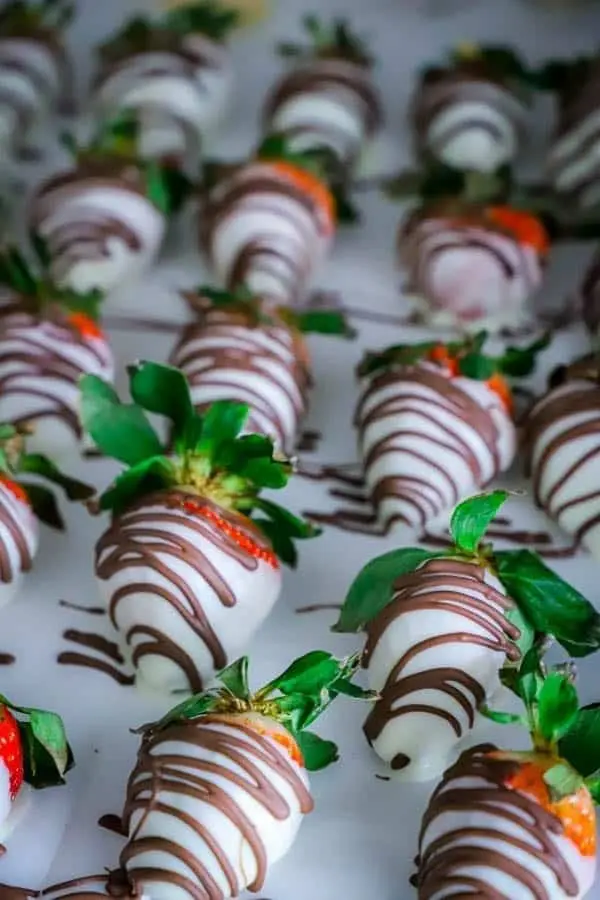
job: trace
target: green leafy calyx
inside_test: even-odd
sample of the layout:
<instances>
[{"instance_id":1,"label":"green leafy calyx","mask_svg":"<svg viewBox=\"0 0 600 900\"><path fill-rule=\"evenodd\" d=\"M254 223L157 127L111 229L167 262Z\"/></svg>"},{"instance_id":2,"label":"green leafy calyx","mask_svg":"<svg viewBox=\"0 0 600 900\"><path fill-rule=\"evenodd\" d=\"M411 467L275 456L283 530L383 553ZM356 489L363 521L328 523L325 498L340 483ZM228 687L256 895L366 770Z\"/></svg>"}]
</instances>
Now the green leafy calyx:
<instances>
[{"instance_id":1,"label":"green leafy calyx","mask_svg":"<svg viewBox=\"0 0 600 900\"><path fill-rule=\"evenodd\" d=\"M17 427L4 422L0 427L0 478L16 483L23 489L34 512L40 521L58 530L64 530L64 521L59 509L54 492L43 481L63 490L68 499L72 501L87 501L95 494L94 488L63 473L53 462L43 455L26 451L26 437L29 432L24 426Z\"/></svg>"},{"instance_id":2,"label":"green leafy calyx","mask_svg":"<svg viewBox=\"0 0 600 900\"><path fill-rule=\"evenodd\" d=\"M196 293L200 301L208 300L211 306L226 308L244 315L249 324L255 327L285 324L292 330L305 334L320 334L353 338L356 334L350 327L344 314L334 310L322 309L297 312L287 307L266 305L262 299L245 286L241 285L232 290L215 289L209 286L200 286ZM191 297L190 302L196 307L195 298Z\"/></svg>"},{"instance_id":3,"label":"green leafy calyx","mask_svg":"<svg viewBox=\"0 0 600 900\"><path fill-rule=\"evenodd\" d=\"M463 376L476 380L487 381L497 375L512 377L525 377L534 370L537 357L550 343L550 335L545 335L524 347L508 347L501 356L492 356L484 353L483 349L489 333L483 331L464 339L444 344L434 341L428 341L410 345L406 344L394 345L383 351L367 353L357 369L359 377L371 376L395 367L413 366L426 361L451 370L452 374Z\"/></svg>"},{"instance_id":4,"label":"green leafy calyx","mask_svg":"<svg viewBox=\"0 0 600 900\"><path fill-rule=\"evenodd\" d=\"M17 723L23 751L24 767L24 781L36 789L40 789L65 784L65 774L74 766L74 757L68 742L62 718L55 713L37 709L17 706L0 694L0 704L12 713Z\"/></svg>"},{"instance_id":5,"label":"green leafy calyx","mask_svg":"<svg viewBox=\"0 0 600 900\"><path fill-rule=\"evenodd\" d=\"M295 740L303 757L305 768L310 771L320 770L338 759L337 745L324 740L308 729L339 695L357 699L370 700L375 695L356 686L352 680L359 666L360 657L356 655L340 660L325 651L313 651L298 659L260 690L251 692L248 682L248 657L241 658L215 676L222 685L183 701L158 722L140 729L142 733L153 733L176 723L195 720L207 715L240 716L256 714L273 720L286 728Z\"/></svg>"},{"instance_id":6,"label":"green leafy calyx","mask_svg":"<svg viewBox=\"0 0 600 900\"><path fill-rule=\"evenodd\" d=\"M281 43L278 47L280 55L301 60L309 60L317 58L333 58L342 59L368 67L372 66L374 61L365 42L357 35L353 33L347 22L341 19L336 19L330 24L323 24L316 15L307 14L303 19L302 24L311 42L307 47L288 42Z\"/></svg>"},{"instance_id":7,"label":"green leafy calyx","mask_svg":"<svg viewBox=\"0 0 600 900\"><path fill-rule=\"evenodd\" d=\"M134 110L126 110L102 124L89 144L85 146L79 145L71 134L62 134L62 142L78 167L122 171L136 178L145 189L146 198L164 215L168 216L177 213L197 186L177 166L156 160L146 160L141 158L138 151L140 130L139 120Z\"/></svg>"},{"instance_id":8,"label":"green leafy calyx","mask_svg":"<svg viewBox=\"0 0 600 900\"><path fill-rule=\"evenodd\" d=\"M240 17L235 9L223 7L219 0L201 0L201 2L193 2L169 11L154 21L145 16L137 16L128 20L120 31L111 36L99 49L100 58L107 63L145 52L177 52L184 37L194 33L203 35L217 42L223 42L238 24Z\"/></svg>"},{"instance_id":9,"label":"green leafy calyx","mask_svg":"<svg viewBox=\"0 0 600 900\"><path fill-rule=\"evenodd\" d=\"M178 487L209 500L225 509L238 511L249 517L269 538L275 552L283 562L293 566L297 558L293 541L315 537L320 531L276 504L260 496L262 489L282 489L292 473L292 462L275 452L272 440L259 434L241 434L249 413L248 405L224 401L214 403L202 416L194 409L186 379L178 369L149 362L142 362L128 368L132 403L123 403L111 386L95 376L87 375L81 381L81 418L83 427L103 453L123 463L127 468L99 499L99 508L119 513L137 499L154 491ZM173 453L168 453L148 418L147 413L164 416L172 426Z\"/></svg>"},{"instance_id":10,"label":"green leafy calyx","mask_svg":"<svg viewBox=\"0 0 600 900\"><path fill-rule=\"evenodd\" d=\"M61 32L72 20L75 13L75 4L69 0L40 0L36 3L25 0L9 0L0 11L0 32L7 37L14 36L33 35L37 32Z\"/></svg>"}]
</instances>

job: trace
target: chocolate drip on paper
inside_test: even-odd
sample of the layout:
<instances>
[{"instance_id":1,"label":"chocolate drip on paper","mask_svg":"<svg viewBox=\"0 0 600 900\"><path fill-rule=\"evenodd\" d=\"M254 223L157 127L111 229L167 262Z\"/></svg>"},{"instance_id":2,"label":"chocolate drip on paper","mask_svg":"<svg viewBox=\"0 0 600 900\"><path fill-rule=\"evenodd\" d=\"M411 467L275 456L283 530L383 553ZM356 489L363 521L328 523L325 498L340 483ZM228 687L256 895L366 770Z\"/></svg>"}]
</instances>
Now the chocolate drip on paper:
<instances>
[{"instance_id":1,"label":"chocolate drip on paper","mask_svg":"<svg viewBox=\"0 0 600 900\"><path fill-rule=\"evenodd\" d=\"M480 630L482 634L461 631L457 633L444 633L416 642L393 666L377 701L371 709L364 726L366 737L371 744L379 737L390 722L409 714L417 712L443 719L455 732L457 740L463 736L463 726L459 718L440 705L413 699L425 690L449 697L466 717L470 727L474 725L476 711L486 696L485 687L467 673L445 659L446 648L450 660L456 643L475 645L486 651L501 654L514 663L521 657L515 642L520 635L519 629L510 622L507 615L513 608L513 602L485 580L486 570L476 564L453 559L433 559L426 562L415 571L396 580L393 586L393 599L367 626L367 640L362 662L364 668L369 668L371 659L388 628L397 620L414 612L452 613ZM437 666L415 671L419 656L436 648L439 662ZM404 754L399 754L392 763L392 769L406 768L412 760Z\"/></svg>"},{"instance_id":2,"label":"chocolate drip on paper","mask_svg":"<svg viewBox=\"0 0 600 900\"><path fill-rule=\"evenodd\" d=\"M106 611L102 606L94 607L90 607L76 604L66 600L62 599L59 602L59 606L75 611L87 613L96 616L102 616L106 615Z\"/></svg>"},{"instance_id":3,"label":"chocolate drip on paper","mask_svg":"<svg viewBox=\"0 0 600 900\"><path fill-rule=\"evenodd\" d=\"M508 788L505 783L518 772L518 762L491 757L495 747L484 745L466 751L454 766L447 771L431 799L423 820L419 841L420 855L418 882L418 900L432 900L439 897L471 896L487 900L499 900L501 895L493 881L494 870L512 879L536 900L551 900L551 896L540 876L519 857L522 851L534 862L548 869L566 897L579 896L579 884L575 873L561 853L555 839L563 834L563 825L555 815L538 803L534 797ZM455 831L443 829L444 816L455 816ZM429 842L427 830L439 824L442 828L438 836ZM477 824L473 823L473 816L482 817ZM464 817L464 827L460 827L460 816Z\"/></svg>"},{"instance_id":4,"label":"chocolate drip on paper","mask_svg":"<svg viewBox=\"0 0 600 900\"><path fill-rule=\"evenodd\" d=\"M105 814L98 819L98 824L101 828L117 835L127 837L127 832L124 828L121 816L110 814Z\"/></svg>"},{"instance_id":5,"label":"chocolate drip on paper","mask_svg":"<svg viewBox=\"0 0 600 900\"><path fill-rule=\"evenodd\" d=\"M303 815L313 809L313 801L292 763L269 739L241 722L225 721L209 715L182 723L176 723L144 737L136 765L129 780L122 822L131 836L120 857L121 865L139 893L151 894L153 883L178 885L199 900L223 900L227 896L237 896L246 886L251 891L259 891L264 883L268 862L267 851L258 828L236 796L240 792L249 796L277 821L285 821L292 812L287 800L271 781L271 772L285 783L296 799ZM235 868L231 861L231 847L222 845L216 835L192 812L194 799L200 812L205 804L220 811L240 834L240 840L246 843L256 862L256 876L250 885L239 883ZM185 825L204 842L207 855L215 860L228 886L228 894L224 893L207 864L181 842L151 832L152 814L162 813ZM152 849L185 864L191 875L184 877L167 868L138 868L136 860L148 850ZM185 812L168 801L169 795L177 795L188 801ZM184 749L172 750L178 742L190 748L188 753Z\"/></svg>"},{"instance_id":6,"label":"chocolate drip on paper","mask_svg":"<svg viewBox=\"0 0 600 900\"><path fill-rule=\"evenodd\" d=\"M187 583L177 572L171 561L184 561L215 593L224 607L234 607L237 601L234 590L210 561L202 548L205 541L211 543L249 572L256 570L259 564L257 559L246 552L214 522L185 511L184 503L191 498L185 491L173 489L156 493L137 501L115 518L96 545L96 574L99 579L108 581L122 571L140 569L144 575L154 573L160 576L160 584L131 581L114 591L109 608L109 616L114 627L118 630L119 605L139 593L149 592L173 610L210 652L216 671L228 664L224 649L205 612L193 586ZM198 693L204 688L193 658L154 622L140 622L129 629L122 637L133 649L134 667L146 655L159 655L170 659L185 673L192 692ZM260 531L246 518L220 507L203 498L201 503L243 532L261 548L268 549L268 544Z\"/></svg>"}]
</instances>

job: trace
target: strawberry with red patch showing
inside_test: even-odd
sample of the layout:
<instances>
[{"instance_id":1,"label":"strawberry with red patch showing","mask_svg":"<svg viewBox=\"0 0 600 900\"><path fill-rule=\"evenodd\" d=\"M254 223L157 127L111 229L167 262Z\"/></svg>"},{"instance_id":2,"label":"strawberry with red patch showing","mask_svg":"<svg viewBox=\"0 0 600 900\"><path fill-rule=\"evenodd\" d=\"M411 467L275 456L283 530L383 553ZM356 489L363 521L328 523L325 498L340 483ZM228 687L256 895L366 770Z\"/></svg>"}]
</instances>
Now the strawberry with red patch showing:
<instances>
[{"instance_id":1,"label":"strawberry with red patch showing","mask_svg":"<svg viewBox=\"0 0 600 900\"><path fill-rule=\"evenodd\" d=\"M17 706L0 694L0 841L4 842L18 822L25 809L25 797L27 786L37 790L64 784L66 773L74 766L74 758L68 742L62 719L55 713L37 709Z\"/></svg>"},{"instance_id":2,"label":"strawberry with red patch showing","mask_svg":"<svg viewBox=\"0 0 600 900\"><path fill-rule=\"evenodd\" d=\"M13 599L19 588L23 575L31 569L38 547L40 521L59 530L64 530L64 522L52 490L39 481L44 481L63 489L69 500L88 500L94 493L94 489L85 484L62 473L58 467L43 455L27 452L28 433L7 423L0 423L0 607Z\"/></svg>"},{"instance_id":3,"label":"strawberry with red patch showing","mask_svg":"<svg viewBox=\"0 0 600 900\"><path fill-rule=\"evenodd\" d=\"M371 697L351 682L359 661L357 656L339 660L324 651L315 651L300 658L260 690L251 693L247 677L248 659L242 658L217 675L219 686L182 702L157 723L144 727L137 763L129 778L122 822L129 839L120 856L120 879L130 885L132 895L159 896L166 900L207 895L216 900L238 897L244 890L261 891L270 868L292 847L303 817L314 809L307 773L322 769L338 758L336 745L307 730L339 694L366 700Z\"/></svg>"},{"instance_id":4,"label":"strawberry with red patch showing","mask_svg":"<svg viewBox=\"0 0 600 900\"><path fill-rule=\"evenodd\" d=\"M524 724L532 735L533 749L525 752L509 752L485 744L465 752L434 792L423 820L420 841L419 900L442 900L459 895L516 900L563 900L585 897L594 884L596 869L596 804L600 799L598 774L600 723L596 705L579 709L572 666L558 666L548 671L541 662L539 643L525 656L519 668L507 668L504 679L525 703L526 716L483 710L495 722Z\"/></svg>"},{"instance_id":5,"label":"strawberry with red patch showing","mask_svg":"<svg viewBox=\"0 0 600 900\"><path fill-rule=\"evenodd\" d=\"M82 435L78 417L78 381L83 374L93 373L109 381L113 376L113 358L107 339L96 321L101 295L97 292L82 294L60 289L50 279L44 263L38 272L31 268L18 250L10 247L4 249L0 257L0 284L10 290L10 299L0 312L0 421L10 422L17 426L35 426L30 438L30 449L58 456L79 448Z\"/></svg>"},{"instance_id":6,"label":"strawberry with red patch showing","mask_svg":"<svg viewBox=\"0 0 600 900\"><path fill-rule=\"evenodd\" d=\"M398 520L414 528L423 526L467 496L481 489L511 465L516 449L516 430L514 422L512 393L507 378L528 375L534 368L537 355L548 345L548 338L542 338L523 348L509 347L500 357L485 353L487 332L480 332L470 337L446 344L432 341L411 345L396 345L379 352L367 353L358 370L364 385L355 416L367 487L380 523L387 528Z\"/></svg>"},{"instance_id":7,"label":"strawberry with red patch showing","mask_svg":"<svg viewBox=\"0 0 600 900\"><path fill-rule=\"evenodd\" d=\"M144 361L129 368L132 404L122 404L113 389L92 375L82 380L82 423L102 451L128 467L100 497L99 508L111 512L111 523L96 545L96 572L104 601L138 680L160 691L196 691L245 646L277 600L281 587L281 563L296 564L295 541L315 536L319 531L261 495L262 490L284 488L292 472L291 462L275 453L271 439L257 434L242 434L249 410L247 405L217 401L202 415L195 411L186 378L176 369ZM171 423L172 453L168 452L147 419L147 412L164 416Z\"/></svg>"}]
</instances>

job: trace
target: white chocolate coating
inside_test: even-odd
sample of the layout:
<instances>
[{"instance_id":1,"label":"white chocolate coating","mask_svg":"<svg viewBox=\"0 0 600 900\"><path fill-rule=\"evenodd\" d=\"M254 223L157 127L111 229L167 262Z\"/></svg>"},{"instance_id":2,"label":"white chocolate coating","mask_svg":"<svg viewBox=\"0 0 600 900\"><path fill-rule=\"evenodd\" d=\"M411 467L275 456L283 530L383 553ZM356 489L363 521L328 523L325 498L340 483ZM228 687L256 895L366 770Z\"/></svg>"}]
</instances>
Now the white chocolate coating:
<instances>
[{"instance_id":1,"label":"white chocolate coating","mask_svg":"<svg viewBox=\"0 0 600 900\"><path fill-rule=\"evenodd\" d=\"M512 92L491 82L448 74L437 83L422 85L415 99L413 116L420 146L438 160L456 169L470 171L493 172L501 166L514 160L520 145L520 134L525 122L528 108Z\"/></svg>"},{"instance_id":2,"label":"white chocolate coating","mask_svg":"<svg viewBox=\"0 0 600 900\"><path fill-rule=\"evenodd\" d=\"M106 66L100 72L95 91L97 114L102 119L114 118L122 110L134 110L138 116L141 129L139 150L143 158L175 158L197 169L202 145L206 134L215 127L227 108L232 85L232 73L227 49L199 34L190 34L182 38L180 52L143 52Z\"/></svg>"},{"instance_id":3,"label":"white chocolate coating","mask_svg":"<svg viewBox=\"0 0 600 900\"><path fill-rule=\"evenodd\" d=\"M150 900L191 900L205 892L214 900L236 897L246 888L259 890L269 868L289 851L305 814L313 809L306 773L269 733L283 728L254 714L231 718L208 716L172 726L152 736L141 751L129 781L124 818L130 838L121 856L121 863L139 893Z\"/></svg>"},{"instance_id":4,"label":"white chocolate coating","mask_svg":"<svg viewBox=\"0 0 600 900\"><path fill-rule=\"evenodd\" d=\"M596 855L585 856L564 832L559 821L539 808L535 799L505 787L500 773L495 772L498 763L486 762L478 747L465 753L435 791L425 816L419 847L421 862L418 900L444 900L459 896L480 897L484 900L500 897L515 900L581 900L593 886L596 869Z\"/></svg>"},{"instance_id":5,"label":"white chocolate coating","mask_svg":"<svg viewBox=\"0 0 600 900\"><path fill-rule=\"evenodd\" d=\"M460 376L452 378L448 370L431 364L423 364L410 368L398 369L372 379L365 384L356 417L359 440L359 452L364 464L366 484L382 523L401 521L413 528L421 527L468 496L480 490L498 474L510 467L516 451L516 433L514 424L499 396L484 383Z\"/></svg>"},{"instance_id":6,"label":"white chocolate coating","mask_svg":"<svg viewBox=\"0 0 600 900\"><path fill-rule=\"evenodd\" d=\"M515 327L531 319L533 313L528 303L541 284L543 273L542 261L536 249L498 231L486 228L453 223L443 218L424 218L401 237L401 257L408 276L408 290L415 293L428 320L436 324L461 325L474 323L488 330L499 330L506 326Z\"/></svg>"},{"instance_id":7,"label":"white chocolate coating","mask_svg":"<svg viewBox=\"0 0 600 900\"><path fill-rule=\"evenodd\" d=\"M14 599L20 589L24 575L30 568L37 552L39 540L39 528L38 521L30 506L18 498L0 479L0 607L5 606ZM4 820L0 811L0 822ZM4 795L0 787L0 796Z\"/></svg>"},{"instance_id":8,"label":"white chocolate coating","mask_svg":"<svg viewBox=\"0 0 600 900\"><path fill-rule=\"evenodd\" d=\"M557 192L568 195L575 200L578 206L584 209L593 207L600 202L600 108L592 110L555 139L548 158L548 174L551 182Z\"/></svg>"},{"instance_id":9,"label":"white chocolate coating","mask_svg":"<svg viewBox=\"0 0 600 900\"><path fill-rule=\"evenodd\" d=\"M35 430L28 441L28 449L32 452L41 452L53 457L77 450L80 446L81 432L79 421L79 378L85 374L94 374L107 381L113 381L114 361L105 337L84 336L74 328L48 321L42 321L27 313L14 313L0 320L0 420L17 423L31 422Z\"/></svg>"},{"instance_id":10,"label":"white chocolate coating","mask_svg":"<svg viewBox=\"0 0 600 900\"><path fill-rule=\"evenodd\" d=\"M96 289L109 292L139 278L154 262L162 242L166 225L164 215L139 191L129 187L124 179L99 178L75 172L71 176L60 176L42 185L33 199L29 213L29 226L45 241L52 261L51 276L58 285L83 293Z\"/></svg>"},{"instance_id":11,"label":"white chocolate coating","mask_svg":"<svg viewBox=\"0 0 600 900\"><path fill-rule=\"evenodd\" d=\"M212 679L215 672L240 655L277 600L281 587L281 569L250 555L225 537L217 525L182 508L183 494L174 491L160 493L137 503L115 519L98 543L96 550L96 570L100 592L120 637L125 657L134 667L138 685L164 692L199 690ZM261 547L267 547L266 541L255 535ZM234 515L233 522L244 522Z\"/></svg>"},{"instance_id":12,"label":"white chocolate coating","mask_svg":"<svg viewBox=\"0 0 600 900\"><path fill-rule=\"evenodd\" d=\"M57 105L63 89L63 74L58 55L43 41L30 37L0 37L0 156L4 159L13 153L26 149L36 130L44 124Z\"/></svg>"},{"instance_id":13,"label":"white chocolate coating","mask_svg":"<svg viewBox=\"0 0 600 900\"><path fill-rule=\"evenodd\" d=\"M265 114L267 132L285 134L292 149L301 152L322 148L330 150L341 165L351 165L363 151L368 140L379 123L381 115L379 98L373 84L368 67L343 59L317 59L298 66L278 83L267 103Z\"/></svg>"},{"instance_id":14,"label":"white chocolate coating","mask_svg":"<svg viewBox=\"0 0 600 900\"><path fill-rule=\"evenodd\" d=\"M454 759L459 742L466 737L476 722L478 706L489 699L499 687L499 672L509 653L514 660L520 656L511 639L518 635L505 617L512 607L500 582L485 569L465 561L441 559L424 562L416 571L396 580L392 603L367 627L368 639L364 664L367 669L369 687L381 695L365 722L365 733L374 751L406 781L425 781L439 776Z\"/></svg>"},{"instance_id":15,"label":"white chocolate coating","mask_svg":"<svg viewBox=\"0 0 600 900\"><path fill-rule=\"evenodd\" d=\"M600 388L591 381L576 378L552 390L534 406L527 420L529 463L534 483L535 500L566 532L573 535L587 547L594 557L600 560L600 489L598 485L598 468L600 461Z\"/></svg>"},{"instance_id":16,"label":"white chocolate coating","mask_svg":"<svg viewBox=\"0 0 600 900\"><path fill-rule=\"evenodd\" d=\"M307 385L308 375L305 365L298 358L298 347L289 328L277 325L265 325L253 327L233 318L224 310L214 309L209 312L205 321L186 328L171 355L170 364L182 370L188 380L194 405L201 409L218 400L228 400L250 404L250 415L245 427L249 433L260 433L272 438L278 448L290 454L294 451L299 434L301 422L307 410Z\"/></svg>"},{"instance_id":17,"label":"white chocolate coating","mask_svg":"<svg viewBox=\"0 0 600 900\"><path fill-rule=\"evenodd\" d=\"M204 214L205 240L211 262L220 281L231 288L244 283L253 293L277 304L289 304L301 298L329 249L332 237L332 224L326 215L286 176L268 164L254 163L242 168L213 190Z\"/></svg>"}]
</instances>

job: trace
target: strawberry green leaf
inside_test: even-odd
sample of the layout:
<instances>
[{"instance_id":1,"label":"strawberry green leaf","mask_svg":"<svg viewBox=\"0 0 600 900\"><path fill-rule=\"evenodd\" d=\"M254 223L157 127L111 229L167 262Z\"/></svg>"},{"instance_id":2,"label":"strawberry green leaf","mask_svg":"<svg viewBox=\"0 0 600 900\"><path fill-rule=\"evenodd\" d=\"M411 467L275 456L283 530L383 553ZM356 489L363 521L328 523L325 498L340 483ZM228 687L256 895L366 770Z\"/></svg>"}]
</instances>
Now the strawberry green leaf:
<instances>
[{"instance_id":1,"label":"strawberry green leaf","mask_svg":"<svg viewBox=\"0 0 600 900\"><path fill-rule=\"evenodd\" d=\"M600 648L600 616L591 604L574 588L549 569L535 552L523 549L516 551L500 551L495 554L495 561L498 577L508 593L537 632L553 636L570 655L576 657L586 656Z\"/></svg>"},{"instance_id":2,"label":"strawberry green leaf","mask_svg":"<svg viewBox=\"0 0 600 900\"><path fill-rule=\"evenodd\" d=\"M460 503L455 509L451 517L450 528L451 536L457 548L467 553L475 553L488 527L508 497L508 491L497 490L490 493L474 496Z\"/></svg>"},{"instance_id":3,"label":"strawberry green leaf","mask_svg":"<svg viewBox=\"0 0 600 900\"><path fill-rule=\"evenodd\" d=\"M534 645L523 657L519 666L505 666L500 673L501 683L521 699L530 714L534 707L537 707L537 702L544 680L544 674L541 663L541 659L545 648L545 642L540 639Z\"/></svg>"},{"instance_id":4,"label":"strawberry green leaf","mask_svg":"<svg viewBox=\"0 0 600 900\"><path fill-rule=\"evenodd\" d=\"M228 442L235 440L242 430L247 420L249 413L249 408L247 404L224 401L217 401L211 405L202 418L201 436L195 448L196 453L207 454L212 461L217 459L222 446Z\"/></svg>"},{"instance_id":5,"label":"strawberry green leaf","mask_svg":"<svg viewBox=\"0 0 600 900\"><path fill-rule=\"evenodd\" d=\"M89 485L66 475L48 458L40 454L26 454L19 457L18 468L19 473L35 474L63 489L68 499L74 501L84 501L95 495L95 489Z\"/></svg>"},{"instance_id":6,"label":"strawberry green leaf","mask_svg":"<svg viewBox=\"0 0 600 900\"><path fill-rule=\"evenodd\" d=\"M17 292L26 296L37 294L38 281L21 252L15 247L4 246L0 251L0 282L13 289Z\"/></svg>"},{"instance_id":7,"label":"strawberry green leaf","mask_svg":"<svg viewBox=\"0 0 600 900\"><path fill-rule=\"evenodd\" d=\"M552 801L557 802L564 798L573 796L579 790L583 787L584 782L580 775L568 765L564 763L558 763L545 772L543 777L546 784L549 787Z\"/></svg>"},{"instance_id":8,"label":"strawberry green leaf","mask_svg":"<svg viewBox=\"0 0 600 900\"><path fill-rule=\"evenodd\" d=\"M35 515L42 522L48 526L56 530L61 531L65 531L65 523L61 513L54 493L47 487L37 484L36 485L22 480L21 485L26 492Z\"/></svg>"},{"instance_id":9,"label":"strawberry green leaf","mask_svg":"<svg viewBox=\"0 0 600 900\"><path fill-rule=\"evenodd\" d=\"M474 380L485 381L489 380L499 370L496 361L491 358L478 353L472 353L468 353L459 360L458 366L461 374Z\"/></svg>"},{"instance_id":10,"label":"strawberry green leaf","mask_svg":"<svg viewBox=\"0 0 600 900\"><path fill-rule=\"evenodd\" d=\"M38 231L31 229L29 233L29 238L34 252L40 264L44 270L47 270L51 264L52 260L52 255L49 249L47 240Z\"/></svg>"},{"instance_id":11,"label":"strawberry green leaf","mask_svg":"<svg viewBox=\"0 0 600 900\"><path fill-rule=\"evenodd\" d=\"M20 735L23 748L24 766L24 781L35 789L40 790L65 784L64 773L60 773L52 756L36 738L30 722L19 722ZM71 748L69 746L68 753L67 771L74 767L74 759Z\"/></svg>"},{"instance_id":12,"label":"strawberry green leaf","mask_svg":"<svg viewBox=\"0 0 600 900\"><path fill-rule=\"evenodd\" d=\"M145 164L145 172L146 194L148 199L157 210L165 216L169 216L172 212L171 205L171 198L163 173L160 163L156 162L149 162Z\"/></svg>"},{"instance_id":13,"label":"strawberry green leaf","mask_svg":"<svg viewBox=\"0 0 600 900\"><path fill-rule=\"evenodd\" d=\"M194 33L200 33L215 41L222 42L239 23L240 19L240 11L231 7L225 8L219 0L201 0L201 2L193 2L181 5L169 11L163 18L161 24L166 28L183 36Z\"/></svg>"},{"instance_id":14,"label":"strawberry green leaf","mask_svg":"<svg viewBox=\"0 0 600 900\"><path fill-rule=\"evenodd\" d=\"M268 539L275 554L280 561L291 569L297 568L298 556L293 540L287 534L282 532L276 524L270 519L252 517L254 523Z\"/></svg>"},{"instance_id":15,"label":"strawberry green leaf","mask_svg":"<svg viewBox=\"0 0 600 900\"><path fill-rule=\"evenodd\" d=\"M360 363L357 371L360 377L370 376L384 370L398 366L411 366L425 358L427 354L438 346L440 342L428 341L410 345L394 345L379 353L368 352Z\"/></svg>"},{"instance_id":16,"label":"strawberry green leaf","mask_svg":"<svg viewBox=\"0 0 600 900\"><path fill-rule=\"evenodd\" d=\"M131 397L142 409L168 418L173 424L173 436L177 450L185 449L186 439L190 425L195 417L195 413L187 380L181 371L175 368L150 362L142 361L128 368Z\"/></svg>"},{"instance_id":17,"label":"strawberry green leaf","mask_svg":"<svg viewBox=\"0 0 600 900\"><path fill-rule=\"evenodd\" d=\"M371 561L363 568L351 586L341 611L338 621L333 627L332 631L355 633L364 629L365 625L374 619L391 601L393 593L393 583L401 576L415 570L426 561L443 555L443 553L433 553L421 548L405 548L398 550L394 550Z\"/></svg>"},{"instance_id":18,"label":"strawberry green leaf","mask_svg":"<svg viewBox=\"0 0 600 900\"><path fill-rule=\"evenodd\" d=\"M134 733L141 734L160 730L174 723L186 720L192 720L210 713L218 699L219 695L216 690L210 690L187 698L167 712L164 717L157 722L146 724L134 730Z\"/></svg>"},{"instance_id":19,"label":"strawberry green leaf","mask_svg":"<svg viewBox=\"0 0 600 900\"><path fill-rule=\"evenodd\" d=\"M540 733L549 743L553 744L566 734L574 723L577 717L579 706L577 692L570 677L560 672L552 672L545 679L538 696L538 728Z\"/></svg>"},{"instance_id":20,"label":"strawberry green leaf","mask_svg":"<svg viewBox=\"0 0 600 900\"><path fill-rule=\"evenodd\" d=\"M318 695L322 689L336 679L339 674L339 661L331 654L324 651L315 651L298 659L280 675L270 683L272 688L278 690L284 694L302 693L312 695Z\"/></svg>"},{"instance_id":21,"label":"strawberry green leaf","mask_svg":"<svg viewBox=\"0 0 600 900\"><path fill-rule=\"evenodd\" d=\"M269 516L276 526L286 533L292 538L297 540L310 539L320 534L321 530L313 525L309 522L296 516L284 508L268 500L262 498L258 498L253 503L254 507L260 509Z\"/></svg>"},{"instance_id":22,"label":"strawberry green leaf","mask_svg":"<svg viewBox=\"0 0 600 900\"><path fill-rule=\"evenodd\" d=\"M333 742L322 738L310 731L301 731L294 735L304 760L304 765L307 771L314 772L322 770L339 759L339 753L337 745Z\"/></svg>"},{"instance_id":23,"label":"strawberry green leaf","mask_svg":"<svg viewBox=\"0 0 600 900\"><path fill-rule=\"evenodd\" d=\"M579 710L569 729L561 738L559 742L559 750L561 757L567 761L576 771L586 778L595 774L600 768L600 703L594 703Z\"/></svg>"},{"instance_id":24,"label":"strawberry green leaf","mask_svg":"<svg viewBox=\"0 0 600 900\"><path fill-rule=\"evenodd\" d=\"M61 717L54 713L32 708L29 712L29 718L33 735L35 739L46 751L51 757L59 774L64 775L67 769L69 758L69 748L65 728Z\"/></svg>"},{"instance_id":25,"label":"strawberry green leaf","mask_svg":"<svg viewBox=\"0 0 600 900\"><path fill-rule=\"evenodd\" d=\"M511 377L525 377L534 371L538 354L548 347L551 341L551 334L547 333L529 345L523 348L513 347L508 347L503 355L498 360L498 368L502 373Z\"/></svg>"},{"instance_id":26,"label":"strawberry green leaf","mask_svg":"<svg viewBox=\"0 0 600 900\"><path fill-rule=\"evenodd\" d=\"M308 311L296 313L294 317L295 323L299 330L306 334L311 334L334 335L352 339L356 337L356 331L350 327L343 313L329 310L308 310Z\"/></svg>"},{"instance_id":27,"label":"strawberry green leaf","mask_svg":"<svg viewBox=\"0 0 600 900\"><path fill-rule=\"evenodd\" d=\"M114 390L106 382L94 375L84 375L80 382L81 394L81 421L84 429L103 453L128 465L133 466L149 458L161 454L163 446L140 406L122 404Z\"/></svg>"},{"instance_id":28,"label":"strawberry green leaf","mask_svg":"<svg viewBox=\"0 0 600 900\"><path fill-rule=\"evenodd\" d=\"M484 705L484 706L479 707L479 713L485 718L497 724L506 725L520 724L521 725L527 725L527 720L521 715L493 710Z\"/></svg>"},{"instance_id":29,"label":"strawberry green leaf","mask_svg":"<svg viewBox=\"0 0 600 900\"><path fill-rule=\"evenodd\" d=\"M258 489L281 489L287 485L291 471L286 469L278 460L271 458L251 458L244 463L238 470L238 474L243 478L248 480L254 484Z\"/></svg>"},{"instance_id":30,"label":"strawberry green leaf","mask_svg":"<svg viewBox=\"0 0 600 900\"><path fill-rule=\"evenodd\" d=\"M353 699L371 701L375 700L378 696L377 692L363 689L357 685L345 678L338 678L335 682L334 687L337 694L349 697Z\"/></svg>"},{"instance_id":31,"label":"strawberry green leaf","mask_svg":"<svg viewBox=\"0 0 600 900\"><path fill-rule=\"evenodd\" d=\"M176 484L176 473L173 463L161 454L142 461L136 465L122 472L102 495L100 499L100 510L112 510L115 514L119 514L138 498L169 487Z\"/></svg>"},{"instance_id":32,"label":"strawberry green leaf","mask_svg":"<svg viewBox=\"0 0 600 900\"><path fill-rule=\"evenodd\" d=\"M248 700L250 696L250 691L248 681L248 671L249 661L248 657L242 657L218 673L216 677L234 697L244 700Z\"/></svg>"}]
</instances>

